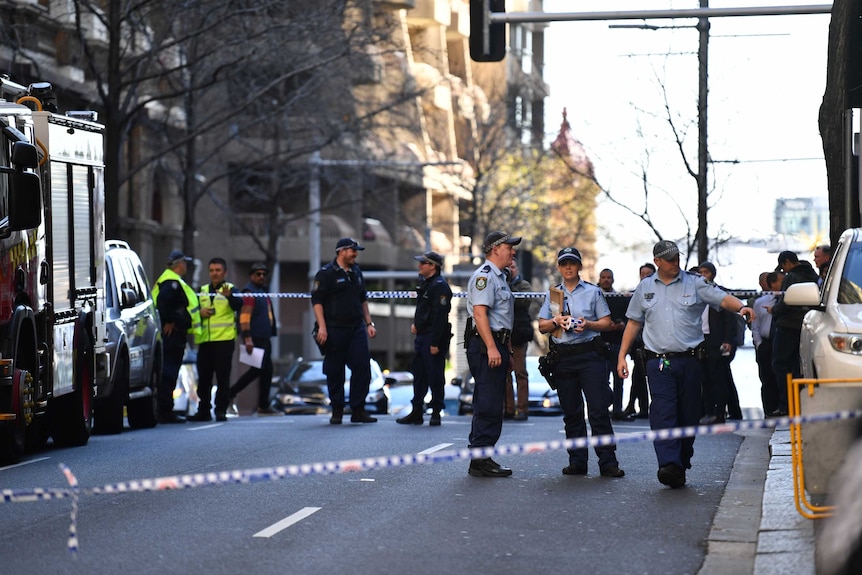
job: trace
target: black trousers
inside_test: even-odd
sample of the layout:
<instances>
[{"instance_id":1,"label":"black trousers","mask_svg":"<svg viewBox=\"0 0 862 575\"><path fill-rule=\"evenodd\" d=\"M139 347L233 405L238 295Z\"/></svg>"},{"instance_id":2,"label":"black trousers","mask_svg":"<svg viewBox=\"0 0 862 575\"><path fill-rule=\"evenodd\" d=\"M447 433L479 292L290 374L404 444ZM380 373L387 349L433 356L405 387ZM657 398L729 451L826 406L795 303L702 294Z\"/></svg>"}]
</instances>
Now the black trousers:
<instances>
[{"instance_id":1,"label":"black trousers","mask_svg":"<svg viewBox=\"0 0 862 575\"><path fill-rule=\"evenodd\" d=\"M217 384L215 403L215 413L220 414L225 414L229 406L230 398L230 378L232 363L232 358L235 347L235 340L206 342L199 345L197 358L198 380L198 393L200 401L199 411L205 413L209 412L211 407L211 393L214 376Z\"/></svg>"},{"instance_id":2,"label":"black trousers","mask_svg":"<svg viewBox=\"0 0 862 575\"><path fill-rule=\"evenodd\" d=\"M273 373L273 367L271 355L272 350L270 338L252 338L254 347L265 349L261 368L250 367L230 388L229 394L232 399L256 379L258 380L258 407L262 409L269 407L270 400L269 395Z\"/></svg>"}]
</instances>

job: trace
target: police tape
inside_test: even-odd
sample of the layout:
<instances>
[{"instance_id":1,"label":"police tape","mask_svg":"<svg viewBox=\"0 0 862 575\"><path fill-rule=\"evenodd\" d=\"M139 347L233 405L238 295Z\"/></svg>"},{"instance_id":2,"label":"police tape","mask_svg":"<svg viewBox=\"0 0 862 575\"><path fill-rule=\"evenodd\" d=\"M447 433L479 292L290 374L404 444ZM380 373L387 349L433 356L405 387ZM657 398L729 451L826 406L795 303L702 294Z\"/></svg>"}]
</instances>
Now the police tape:
<instances>
[{"instance_id":1,"label":"police tape","mask_svg":"<svg viewBox=\"0 0 862 575\"><path fill-rule=\"evenodd\" d=\"M120 494L186 489L202 487L277 481L290 478L357 472L381 469L450 462L504 455L527 455L565 449L577 449L618 444L670 440L800 424L847 420L862 417L862 410L843 410L835 412L758 420L749 420L636 432L498 446L469 448L424 453L383 456L252 469L190 474L133 480L87 488L80 487L76 477L66 465L61 463L60 468L69 483L69 488L1 489L0 503L15 503L56 500L70 498L72 502L67 549L74 554L78 552L77 523L78 501L80 496Z\"/></svg>"},{"instance_id":2,"label":"police tape","mask_svg":"<svg viewBox=\"0 0 862 575\"><path fill-rule=\"evenodd\" d=\"M370 291L366 292L367 299L416 299L418 291L412 290L402 290L400 291ZM252 292L236 294L240 297L262 297L292 299L308 299L312 297L310 293L296 292L272 293L261 293ZM727 293L743 299L763 295L780 295L784 292L733 290L728 290ZM544 298L548 292L513 292L513 298ZM631 297L631 293L603 292L605 298L626 297ZM467 298L468 292L454 292L451 297L460 298ZM219 294L207 294L214 297Z\"/></svg>"}]
</instances>

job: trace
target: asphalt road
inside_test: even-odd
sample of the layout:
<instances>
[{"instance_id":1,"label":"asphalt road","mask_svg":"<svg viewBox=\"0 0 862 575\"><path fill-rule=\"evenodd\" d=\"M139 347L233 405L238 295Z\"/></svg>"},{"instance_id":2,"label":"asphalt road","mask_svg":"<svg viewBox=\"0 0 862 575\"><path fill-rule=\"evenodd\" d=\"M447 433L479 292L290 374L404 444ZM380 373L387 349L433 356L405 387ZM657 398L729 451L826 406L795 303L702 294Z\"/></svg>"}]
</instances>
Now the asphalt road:
<instances>
[{"instance_id":1,"label":"asphalt road","mask_svg":"<svg viewBox=\"0 0 862 575\"><path fill-rule=\"evenodd\" d=\"M601 478L592 452L588 477L562 476L568 456L560 450L495 458L515 471L510 479L469 478L466 461L375 469L361 472L300 477L242 485L211 486L173 491L81 496L78 512L79 554L74 559L67 549L71 500L0 504L0 563L4 574L106 573L141 574L409 573L414 575L467 572L505 574L568 572L599 574L696 573L704 559L705 542L742 438L734 433L699 438L687 488L671 490L657 483L655 458L651 443L623 443L617 453L626 478ZM221 424L167 425L110 436L93 437L86 448L46 450L29 456L22 465L0 469L0 488L67 487L57 464L67 464L83 488L154 477L246 469L465 448L471 418L448 415L441 427L398 426L390 414L375 424L328 425L326 416L240 417ZM532 417L526 422L506 422L499 446L563 439L561 417ZM646 421L617 424L617 433L646 431Z\"/></svg>"}]
</instances>

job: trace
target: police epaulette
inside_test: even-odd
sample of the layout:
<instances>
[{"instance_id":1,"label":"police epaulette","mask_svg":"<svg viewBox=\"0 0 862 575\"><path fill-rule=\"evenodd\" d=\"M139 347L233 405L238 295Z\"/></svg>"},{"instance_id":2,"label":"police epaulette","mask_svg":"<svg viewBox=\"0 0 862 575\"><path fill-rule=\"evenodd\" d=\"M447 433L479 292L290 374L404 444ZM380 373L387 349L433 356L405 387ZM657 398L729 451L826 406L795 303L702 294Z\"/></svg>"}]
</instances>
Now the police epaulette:
<instances>
[{"instance_id":1,"label":"police epaulette","mask_svg":"<svg viewBox=\"0 0 862 575\"><path fill-rule=\"evenodd\" d=\"M563 283L561 282L554 287L557 289L563 289Z\"/></svg>"},{"instance_id":2,"label":"police epaulette","mask_svg":"<svg viewBox=\"0 0 862 575\"><path fill-rule=\"evenodd\" d=\"M483 272L490 272L491 270L491 269L490 265L486 265L480 270Z\"/></svg>"}]
</instances>

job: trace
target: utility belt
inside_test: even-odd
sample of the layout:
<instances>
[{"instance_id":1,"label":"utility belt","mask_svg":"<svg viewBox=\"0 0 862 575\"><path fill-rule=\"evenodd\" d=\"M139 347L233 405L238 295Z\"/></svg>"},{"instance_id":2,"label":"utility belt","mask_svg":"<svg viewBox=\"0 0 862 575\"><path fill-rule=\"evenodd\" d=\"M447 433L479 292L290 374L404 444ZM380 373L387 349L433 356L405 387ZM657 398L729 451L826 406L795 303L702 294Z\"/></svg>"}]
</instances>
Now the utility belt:
<instances>
[{"instance_id":1,"label":"utility belt","mask_svg":"<svg viewBox=\"0 0 862 575\"><path fill-rule=\"evenodd\" d=\"M480 345L481 353L487 354L487 349L485 345L473 323L472 317L468 317L465 325L464 336L464 346L465 350L469 350L470 343L472 339L476 338ZM511 330L505 329L494 331L492 331L493 339L503 345L508 344L511 338Z\"/></svg>"},{"instance_id":2,"label":"utility belt","mask_svg":"<svg viewBox=\"0 0 862 575\"><path fill-rule=\"evenodd\" d=\"M560 358L583 354L591 352L596 352L600 354L605 354L608 349L601 336L598 336L586 342L570 344L562 344L551 342L549 346L549 350Z\"/></svg>"},{"instance_id":3,"label":"utility belt","mask_svg":"<svg viewBox=\"0 0 862 575\"><path fill-rule=\"evenodd\" d=\"M673 352L657 353L644 348L643 355L645 360L654 359L667 359L693 357L701 360L706 359L706 349L703 342L696 347L680 352Z\"/></svg>"},{"instance_id":4,"label":"utility belt","mask_svg":"<svg viewBox=\"0 0 862 575\"><path fill-rule=\"evenodd\" d=\"M500 330L491 332L494 339L498 342L504 345L508 343L511 338L511 330L505 329ZM480 337L478 331L474 329L470 337Z\"/></svg>"}]
</instances>

